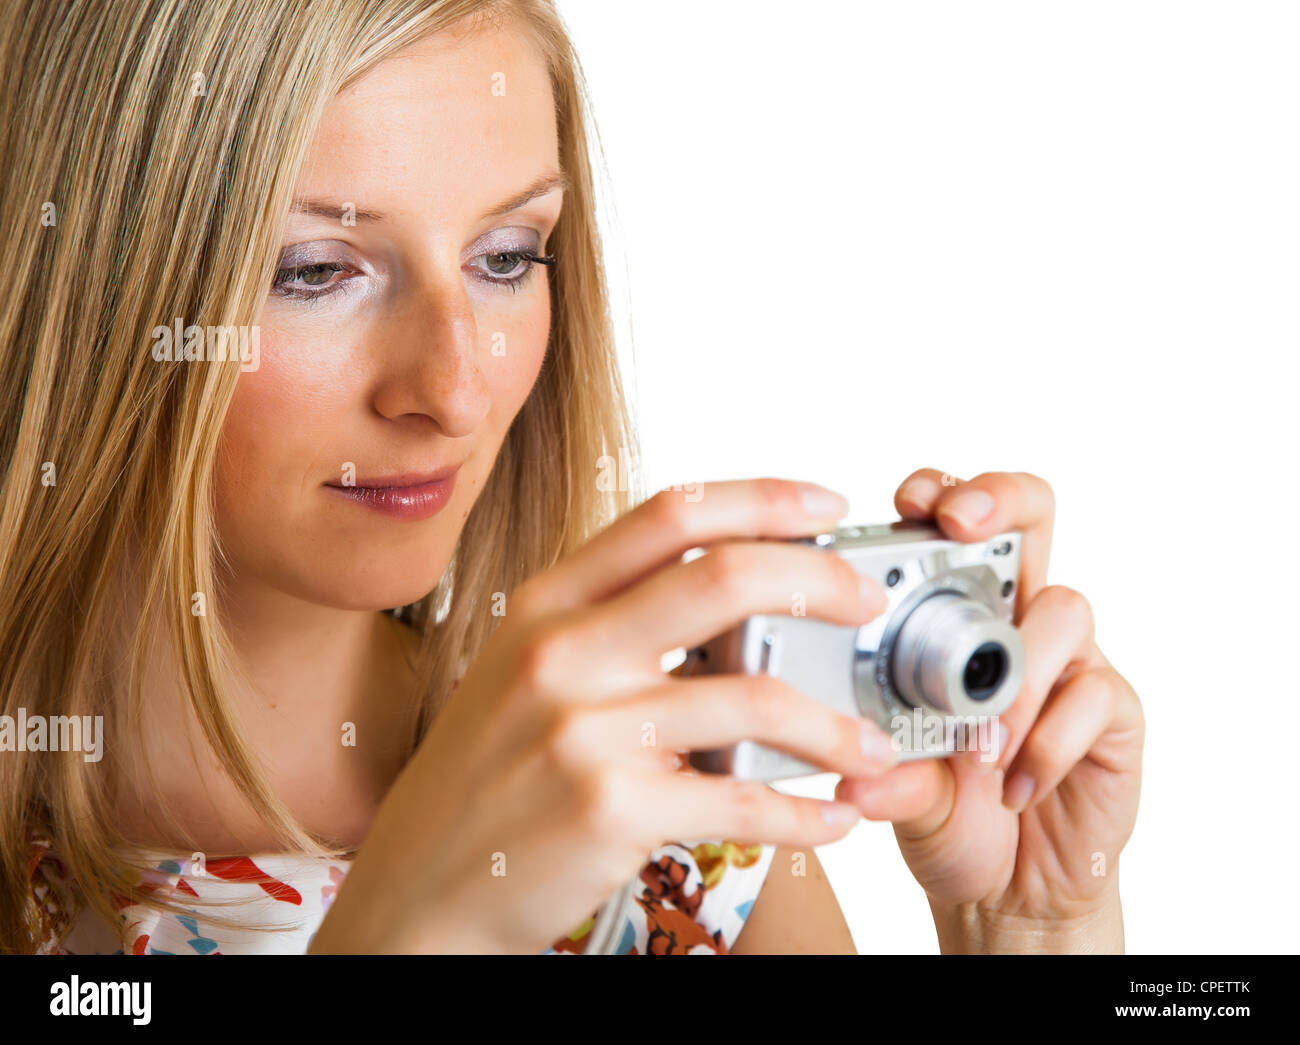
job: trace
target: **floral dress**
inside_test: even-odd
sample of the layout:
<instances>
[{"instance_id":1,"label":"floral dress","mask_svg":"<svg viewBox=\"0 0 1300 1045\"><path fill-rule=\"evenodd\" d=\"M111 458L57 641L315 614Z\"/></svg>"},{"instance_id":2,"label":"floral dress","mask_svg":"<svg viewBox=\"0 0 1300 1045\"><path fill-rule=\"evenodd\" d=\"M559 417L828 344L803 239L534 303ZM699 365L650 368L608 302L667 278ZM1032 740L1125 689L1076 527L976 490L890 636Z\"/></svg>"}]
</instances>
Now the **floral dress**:
<instances>
[{"instance_id":1,"label":"floral dress","mask_svg":"<svg viewBox=\"0 0 1300 1045\"><path fill-rule=\"evenodd\" d=\"M75 887L55 853L39 842L32 855L31 878L45 928L38 949L41 953L212 954L305 953L349 868L350 862L288 853L192 861L161 853L149 854L153 869L139 877L142 888L176 901L217 899L238 905L219 908L221 916L239 918L237 927L204 922L198 907L183 915L160 912L143 905L119 904L117 925L108 925L80 905ZM726 954L734 944L764 881L775 852L775 846L706 841L693 843L666 843L653 851L619 917L623 923L617 954ZM551 945L544 954L582 953L598 911Z\"/></svg>"}]
</instances>

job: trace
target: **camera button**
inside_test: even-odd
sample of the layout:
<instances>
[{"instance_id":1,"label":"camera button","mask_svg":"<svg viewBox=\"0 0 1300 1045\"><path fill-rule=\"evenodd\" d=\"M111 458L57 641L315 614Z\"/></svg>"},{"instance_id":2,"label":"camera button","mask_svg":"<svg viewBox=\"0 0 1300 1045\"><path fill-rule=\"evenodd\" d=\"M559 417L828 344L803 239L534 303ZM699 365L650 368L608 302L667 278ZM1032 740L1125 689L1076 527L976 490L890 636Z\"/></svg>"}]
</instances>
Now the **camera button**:
<instances>
[{"instance_id":1,"label":"camera button","mask_svg":"<svg viewBox=\"0 0 1300 1045\"><path fill-rule=\"evenodd\" d=\"M760 654L759 670L764 674L775 675L779 673L779 664L780 642L778 635L770 633L763 636Z\"/></svg>"}]
</instances>

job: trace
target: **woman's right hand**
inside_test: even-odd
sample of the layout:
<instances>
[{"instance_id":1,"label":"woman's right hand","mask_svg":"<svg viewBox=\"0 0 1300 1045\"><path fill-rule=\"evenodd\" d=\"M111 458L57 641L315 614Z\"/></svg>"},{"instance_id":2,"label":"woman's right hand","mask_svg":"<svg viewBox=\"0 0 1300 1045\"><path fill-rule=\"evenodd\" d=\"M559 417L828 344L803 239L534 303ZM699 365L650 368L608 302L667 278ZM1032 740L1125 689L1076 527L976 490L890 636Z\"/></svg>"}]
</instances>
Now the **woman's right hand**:
<instances>
[{"instance_id":1,"label":"woman's right hand","mask_svg":"<svg viewBox=\"0 0 1300 1045\"><path fill-rule=\"evenodd\" d=\"M312 945L312 952L542 952L618 891L666 840L716 838L813 848L841 838L860 818L854 806L784 795L757 781L677 771L679 751L721 747L749 738L850 777L882 773L895 761L888 735L864 719L840 714L770 676L713 675L692 679L671 677L661 670L664 653L704 642L755 614L789 613L801 595L808 615L844 626L862 625L885 609L885 592L836 555L817 547L763 539L803 536L831 528L848 509L841 497L813 484L763 479L709 484L693 503L680 492L663 491L617 520L575 553L521 585L508 600L506 616L464 676L382 803L373 825ZM699 545L707 553L682 563L682 553Z\"/></svg>"}]
</instances>

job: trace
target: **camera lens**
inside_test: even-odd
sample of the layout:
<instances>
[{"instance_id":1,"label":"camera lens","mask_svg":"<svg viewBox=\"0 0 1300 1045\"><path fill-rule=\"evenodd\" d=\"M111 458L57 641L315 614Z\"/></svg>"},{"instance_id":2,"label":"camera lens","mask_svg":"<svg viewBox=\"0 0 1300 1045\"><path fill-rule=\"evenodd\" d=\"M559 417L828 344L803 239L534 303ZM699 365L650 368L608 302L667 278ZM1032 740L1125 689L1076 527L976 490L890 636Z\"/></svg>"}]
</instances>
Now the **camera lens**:
<instances>
[{"instance_id":1,"label":"camera lens","mask_svg":"<svg viewBox=\"0 0 1300 1045\"><path fill-rule=\"evenodd\" d=\"M972 700L985 700L993 695L1001 683L1006 671L1007 661L1005 650L999 643L987 642L978 648L966 663L963 682L966 693Z\"/></svg>"},{"instance_id":2,"label":"camera lens","mask_svg":"<svg viewBox=\"0 0 1300 1045\"><path fill-rule=\"evenodd\" d=\"M995 615L984 603L955 591L936 591L913 608L897 629L889 656L889 670L896 693L910 706L951 715L989 715L1001 713L1014 699L1019 688L1023 665L1023 648L1019 634L1008 620Z\"/></svg>"}]
</instances>

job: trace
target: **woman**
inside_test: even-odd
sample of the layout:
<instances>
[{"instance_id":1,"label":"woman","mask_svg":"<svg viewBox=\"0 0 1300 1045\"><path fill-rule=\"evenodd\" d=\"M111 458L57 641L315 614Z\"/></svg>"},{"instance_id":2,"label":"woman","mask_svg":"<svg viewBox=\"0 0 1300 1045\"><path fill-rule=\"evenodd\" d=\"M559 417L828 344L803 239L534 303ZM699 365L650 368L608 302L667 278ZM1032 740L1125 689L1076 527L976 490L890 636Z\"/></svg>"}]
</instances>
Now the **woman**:
<instances>
[{"instance_id":1,"label":"woman","mask_svg":"<svg viewBox=\"0 0 1300 1045\"><path fill-rule=\"evenodd\" d=\"M1050 488L1031 475L991 473L954 485L923 469L898 491L897 508L967 541L1015 527L1026 532L1017 622L1027 643L1027 675L996 767L962 756L896 767L888 736L769 680L666 678L661 657L806 592L808 614L843 625L866 623L884 607L883 591L819 549L766 540L828 529L848 506L819 486L775 480L710 484L701 499L665 490L641 504L596 482L600 458L632 448L609 331L577 61L545 0L140 3L37 5L3 35L4 227L16 265L0 328L4 493L0 516L0 674L5 714L39 722L104 721L103 759L75 750L3 750L0 943L6 951L571 951L583 949L596 908L631 878L642 886L621 913L621 953L852 950L847 928L809 849L841 838L861 816L892 820L904 855L930 900L943 950L1117 949L1123 946L1115 861L1135 822L1143 725L1137 698L1096 647L1084 598L1044 584L1053 514ZM784 796L760 784L685 773L678 753L745 739L773 743L843 776L836 803Z\"/></svg>"}]
</instances>

